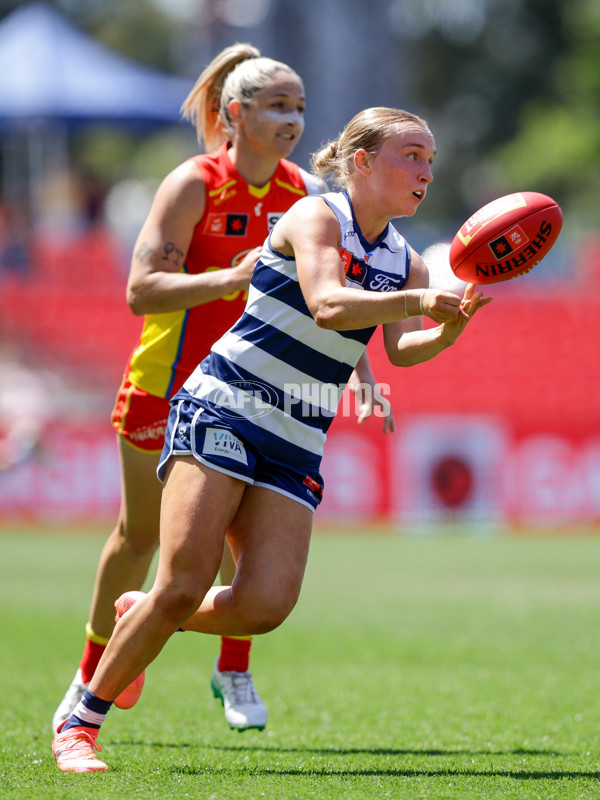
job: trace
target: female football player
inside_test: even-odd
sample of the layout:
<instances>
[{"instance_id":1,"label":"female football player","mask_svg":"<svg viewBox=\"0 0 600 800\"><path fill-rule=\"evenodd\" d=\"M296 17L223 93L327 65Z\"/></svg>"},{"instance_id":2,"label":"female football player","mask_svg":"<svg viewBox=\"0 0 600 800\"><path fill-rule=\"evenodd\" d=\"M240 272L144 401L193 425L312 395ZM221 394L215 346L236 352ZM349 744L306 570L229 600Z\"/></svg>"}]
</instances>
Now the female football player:
<instances>
[{"instance_id":1,"label":"female football player","mask_svg":"<svg viewBox=\"0 0 600 800\"><path fill-rule=\"evenodd\" d=\"M245 311L232 328L219 339L173 399L158 474L164 482L159 563L155 582L149 594L126 594L117 602L119 621L81 702L54 738L53 751L61 771L92 772L108 768L96 755L98 731L115 699L158 654L178 628L234 637L268 632L283 622L298 600L308 553L313 515L322 497L323 481L319 471L325 439L343 389L377 325L382 325L386 351L392 366L411 366L435 357L457 341L475 312L488 302L470 283L462 297L444 290L429 289L426 265L391 224L393 218L413 215L424 200L431 180L436 145L425 121L403 110L371 107L354 117L339 136L315 155L313 165L318 174L332 174L344 190L301 199L279 220L265 243L255 269ZM238 568L231 586L213 586L227 538ZM437 322L435 327L422 329L423 315Z\"/></svg>"},{"instance_id":2,"label":"female football player","mask_svg":"<svg viewBox=\"0 0 600 800\"><path fill-rule=\"evenodd\" d=\"M122 476L122 499L118 520L103 549L98 566L82 658L72 682L53 717L53 731L68 718L86 690L114 628L114 602L126 589L140 589L147 575L159 540L159 514L162 486L155 476L169 413L169 398L179 389L213 344L242 314L250 280L261 245L272 226L297 199L327 188L319 179L287 160L303 133L305 100L303 82L290 66L263 56L250 44L237 44L225 49L205 68L182 106L183 114L195 124L199 141L209 153L187 159L162 181L134 248L126 296L133 313L144 316L143 330L127 365L112 416L118 443ZM222 700L228 724L235 729L264 728L268 713L256 691L248 668L251 637L224 636L211 681L213 693ZM142 693L143 674L115 702L124 709L133 705ZM222 582L231 585L235 568L229 550L225 548L221 573ZM374 382L365 359L352 379L359 386ZM374 409L368 399L361 409L361 420ZM394 429L391 413L384 420L384 428Z\"/></svg>"}]
</instances>

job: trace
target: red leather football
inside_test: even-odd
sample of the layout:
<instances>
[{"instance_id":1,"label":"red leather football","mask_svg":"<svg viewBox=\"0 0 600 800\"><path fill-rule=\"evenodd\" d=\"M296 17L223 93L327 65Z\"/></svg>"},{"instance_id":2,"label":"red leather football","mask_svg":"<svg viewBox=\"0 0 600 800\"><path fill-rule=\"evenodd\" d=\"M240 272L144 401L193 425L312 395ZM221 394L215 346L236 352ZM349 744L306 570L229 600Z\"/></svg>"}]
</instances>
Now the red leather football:
<instances>
[{"instance_id":1,"label":"red leather football","mask_svg":"<svg viewBox=\"0 0 600 800\"><path fill-rule=\"evenodd\" d=\"M490 284L508 280L527 273L541 261L555 243L561 230L563 218L561 208L552 198L537 192L518 192L495 199L481 208L465 222L454 237L449 254L450 264L455 275L463 281L478 284Z\"/></svg>"}]
</instances>

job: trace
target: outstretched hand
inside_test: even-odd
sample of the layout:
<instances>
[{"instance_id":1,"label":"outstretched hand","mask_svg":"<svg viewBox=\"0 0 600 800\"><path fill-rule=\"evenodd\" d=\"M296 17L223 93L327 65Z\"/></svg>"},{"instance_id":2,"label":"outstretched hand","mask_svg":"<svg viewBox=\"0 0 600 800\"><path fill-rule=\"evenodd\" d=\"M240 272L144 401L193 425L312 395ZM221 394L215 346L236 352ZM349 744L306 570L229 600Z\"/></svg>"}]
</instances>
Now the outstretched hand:
<instances>
[{"instance_id":1,"label":"outstretched hand","mask_svg":"<svg viewBox=\"0 0 600 800\"><path fill-rule=\"evenodd\" d=\"M476 292L476 284L469 283L466 288L460 306L461 313L469 317L470 318L481 307L490 303L494 299L491 297L486 297L480 292Z\"/></svg>"},{"instance_id":2,"label":"outstretched hand","mask_svg":"<svg viewBox=\"0 0 600 800\"><path fill-rule=\"evenodd\" d=\"M476 284L468 284L466 288L462 299L460 302L458 315L453 319L442 324L442 336L444 340L451 344L455 342L465 329L469 321L480 308L490 303L494 299L490 297L484 297L482 293L476 290Z\"/></svg>"}]
</instances>

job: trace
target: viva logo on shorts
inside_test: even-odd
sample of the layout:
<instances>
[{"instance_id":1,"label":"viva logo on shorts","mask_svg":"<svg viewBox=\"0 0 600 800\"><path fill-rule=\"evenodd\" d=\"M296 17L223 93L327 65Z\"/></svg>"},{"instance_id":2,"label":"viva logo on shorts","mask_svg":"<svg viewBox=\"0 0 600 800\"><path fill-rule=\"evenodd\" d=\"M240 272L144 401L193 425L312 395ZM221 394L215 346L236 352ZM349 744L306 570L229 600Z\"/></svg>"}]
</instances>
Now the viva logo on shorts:
<instances>
[{"instance_id":1,"label":"viva logo on shorts","mask_svg":"<svg viewBox=\"0 0 600 800\"><path fill-rule=\"evenodd\" d=\"M244 446L239 439L230 432L222 429L211 428L207 428L205 434L203 454L212 455L229 458L246 465L248 464L246 451Z\"/></svg>"}]
</instances>

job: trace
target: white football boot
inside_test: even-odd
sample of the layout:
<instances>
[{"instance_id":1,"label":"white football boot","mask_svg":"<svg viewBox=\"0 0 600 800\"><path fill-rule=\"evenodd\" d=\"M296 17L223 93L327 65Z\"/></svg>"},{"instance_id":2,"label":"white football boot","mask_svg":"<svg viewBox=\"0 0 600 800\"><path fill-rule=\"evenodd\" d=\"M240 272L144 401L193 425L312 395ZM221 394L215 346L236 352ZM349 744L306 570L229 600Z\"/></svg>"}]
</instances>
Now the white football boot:
<instances>
[{"instance_id":1,"label":"white football boot","mask_svg":"<svg viewBox=\"0 0 600 800\"><path fill-rule=\"evenodd\" d=\"M54 735L62 723L68 719L88 688L88 684L83 682L81 670L79 667L72 682L58 707L55 712L52 723L52 729Z\"/></svg>"},{"instance_id":2,"label":"white football boot","mask_svg":"<svg viewBox=\"0 0 600 800\"><path fill-rule=\"evenodd\" d=\"M267 708L258 695L250 672L237 672L233 671L219 672L217 659L211 681L211 687L215 698L220 698L224 708L225 718L231 729L236 729L240 731L251 729L263 730L266 726L268 714Z\"/></svg>"}]
</instances>

